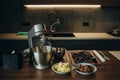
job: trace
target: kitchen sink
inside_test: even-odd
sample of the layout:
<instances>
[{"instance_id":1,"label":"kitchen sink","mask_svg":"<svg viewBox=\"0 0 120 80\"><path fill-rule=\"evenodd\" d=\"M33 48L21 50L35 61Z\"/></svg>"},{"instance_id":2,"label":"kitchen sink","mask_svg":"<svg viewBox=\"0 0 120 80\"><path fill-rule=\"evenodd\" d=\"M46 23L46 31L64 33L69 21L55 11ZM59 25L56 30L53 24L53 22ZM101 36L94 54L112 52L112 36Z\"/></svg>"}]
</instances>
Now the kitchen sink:
<instances>
[{"instance_id":1,"label":"kitchen sink","mask_svg":"<svg viewBox=\"0 0 120 80\"><path fill-rule=\"evenodd\" d=\"M73 33L46 33L45 35L48 37L75 37Z\"/></svg>"}]
</instances>

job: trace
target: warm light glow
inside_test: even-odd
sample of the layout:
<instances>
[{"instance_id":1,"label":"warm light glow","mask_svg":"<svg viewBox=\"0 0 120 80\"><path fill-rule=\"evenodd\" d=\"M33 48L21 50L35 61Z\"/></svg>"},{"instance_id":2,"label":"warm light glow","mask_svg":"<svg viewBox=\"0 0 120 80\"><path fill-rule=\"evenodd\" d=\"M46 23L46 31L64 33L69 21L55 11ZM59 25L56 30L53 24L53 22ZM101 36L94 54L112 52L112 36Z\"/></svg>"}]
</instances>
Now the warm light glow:
<instances>
[{"instance_id":1,"label":"warm light glow","mask_svg":"<svg viewBox=\"0 0 120 80\"><path fill-rule=\"evenodd\" d=\"M25 7L32 8L52 8L56 7L63 8L98 8L102 6L100 5L24 5Z\"/></svg>"}]
</instances>

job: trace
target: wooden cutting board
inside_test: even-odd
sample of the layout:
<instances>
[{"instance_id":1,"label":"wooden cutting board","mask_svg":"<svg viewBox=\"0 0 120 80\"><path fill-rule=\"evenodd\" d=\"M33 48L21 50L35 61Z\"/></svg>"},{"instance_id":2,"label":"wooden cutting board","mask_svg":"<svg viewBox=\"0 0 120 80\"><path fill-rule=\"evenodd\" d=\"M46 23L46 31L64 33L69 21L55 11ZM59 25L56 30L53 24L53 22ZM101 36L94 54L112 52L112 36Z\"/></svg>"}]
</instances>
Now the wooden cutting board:
<instances>
[{"instance_id":1,"label":"wooden cutting board","mask_svg":"<svg viewBox=\"0 0 120 80\"><path fill-rule=\"evenodd\" d=\"M77 64L79 62L80 63L79 61L77 62L75 61L75 59L73 58L74 53L75 55L81 54L82 51L84 53L86 54L89 55L89 59L88 60L86 60L86 63L91 63L91 64L101 64L101 62L94 55L92 55L92 51L89 50L74 50L74 51L68 51L66 53L68 60L73 65ZM94 57L94 60L93 60L93 57ZM81 57L82 58L80 55L79 57ZM83 58L85 58L83 57Z\"/></svg>"}]
</instances>

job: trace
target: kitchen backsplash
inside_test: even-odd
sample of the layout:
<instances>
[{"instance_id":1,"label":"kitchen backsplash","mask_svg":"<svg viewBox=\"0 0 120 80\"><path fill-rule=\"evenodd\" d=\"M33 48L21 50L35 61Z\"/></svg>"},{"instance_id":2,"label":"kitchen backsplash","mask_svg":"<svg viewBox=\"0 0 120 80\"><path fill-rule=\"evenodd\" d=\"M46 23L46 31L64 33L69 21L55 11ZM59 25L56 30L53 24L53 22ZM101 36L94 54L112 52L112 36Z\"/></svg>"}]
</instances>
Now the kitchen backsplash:
<instances>
[{"instance_id":1,"label":"kitchen backsplash","mask_svg":"<svg viewBox=\"0 0 120 80\"><path fill-rule=\"evenodd\" d=\"M14 20L15 24L9 25L13 28L12 29L11 31L8 30L8 32L27 31L36 24L41 23L47 24L46 25L46 27L49 28L50 26L49 20L48 17L49 13L53 12L56 13L57 16L60 22L61 23L55 26L56 30L56 32L108 32L112 30L114 26L119 25L120 27L120 7L103 7L101 8L96 9L84 8L44 8L38 9L40 8L25 8L23 12L22 12L20 16L22 18L18 18L18 20Z\"/></svg>"}]
</instances>

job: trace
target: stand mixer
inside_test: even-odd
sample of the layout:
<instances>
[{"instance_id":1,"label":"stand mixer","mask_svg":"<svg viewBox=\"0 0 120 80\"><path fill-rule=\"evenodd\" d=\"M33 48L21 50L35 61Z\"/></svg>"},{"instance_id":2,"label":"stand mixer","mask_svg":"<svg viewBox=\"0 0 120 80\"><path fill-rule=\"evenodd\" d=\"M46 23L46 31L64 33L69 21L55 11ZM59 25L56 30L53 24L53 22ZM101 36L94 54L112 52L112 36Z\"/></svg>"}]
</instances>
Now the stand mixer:
<instances>
[{"instance_id":1,"label":"stand mixer","mask_svg":"<svg viewBox=\"0 0 120 80\"><path fill-rule=\"evenodd\" d=\"M31 50L33 65L34 65L36 69L41 69L39 70L46 69L50 66L51 59L53 57L51 56L51 52L52 46L51 48L51 43L47 41L47 38L45 37L45 33L43 24L37 24L33 26L28 33L28 41L29 47Z\"/></svg>"}]
</instances>

